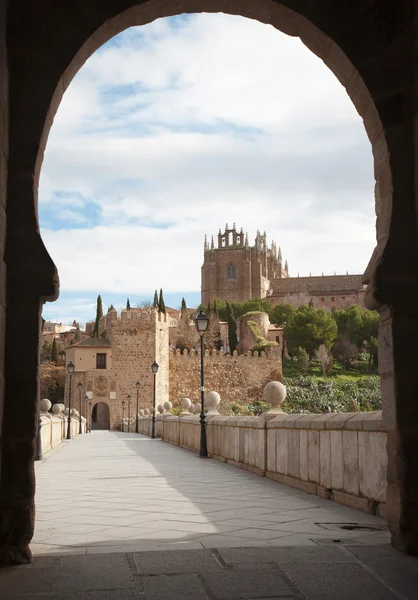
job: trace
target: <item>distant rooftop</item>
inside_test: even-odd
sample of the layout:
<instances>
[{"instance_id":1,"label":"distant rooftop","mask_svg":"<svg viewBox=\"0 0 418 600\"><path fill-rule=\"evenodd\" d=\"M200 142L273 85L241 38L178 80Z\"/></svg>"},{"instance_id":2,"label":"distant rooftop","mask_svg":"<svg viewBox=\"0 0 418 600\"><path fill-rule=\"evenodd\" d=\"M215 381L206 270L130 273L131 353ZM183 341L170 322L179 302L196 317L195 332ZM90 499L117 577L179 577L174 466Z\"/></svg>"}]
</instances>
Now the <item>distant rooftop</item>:
<instances>
[{"instance_id":1,"label":"distant rooftop","mask_svg":"<svg viewBox=\"0 0 418 600\"><path fill-rule=\"evenodd\" d=\"M100 337L97 338L87 337L75 343L69 347L111 347L110 339L106 338Z\"/></svg>"}]
</instances>

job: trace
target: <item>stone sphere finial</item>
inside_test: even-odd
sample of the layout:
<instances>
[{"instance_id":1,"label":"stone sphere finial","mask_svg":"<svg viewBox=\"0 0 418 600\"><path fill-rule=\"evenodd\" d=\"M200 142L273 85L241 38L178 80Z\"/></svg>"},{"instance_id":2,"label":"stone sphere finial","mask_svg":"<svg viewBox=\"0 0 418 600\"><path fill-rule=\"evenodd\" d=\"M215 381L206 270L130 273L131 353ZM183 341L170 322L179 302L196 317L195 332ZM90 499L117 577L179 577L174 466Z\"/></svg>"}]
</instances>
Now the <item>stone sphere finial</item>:
<instances>
[{"instance_id":1,"label":"stone sphere finial","mask_svg":"<svg viewBox=\"0 0 418 600\"><path fill-rule=\"evenodd\" d=\"M191 400L188 398L186 397L182 399L181 404L183 410L181 414L182 415L189 415L191 414L190 410L189 410L192 404Z\"/></svg>"},{"instance_id":2,"label":"stone sphere finial","mask_svg":"<svg viewBox=\"0 0 418 600\"><path fill-rule=\"evenodd\" d=\"M271 409L266 412L272 414L278 413L278 414L283 412L280 408L286 397L286 390L285 386L281 383L277 381L273 381L266 384L263 391L263 399L266 403L271 404Z\"/></svg>"},{"instance_id":3,"label":"stone sphere finial","mask_svg":"<svg viewBox=\"0 0 418 600\"><path fill-rule=\"evenodd\" d=\"M207 406L208 410L208 414L217 415L219 414L217 407L220 403L221 399L219 394L218 393L214 391L209 391L205 396L205 405Z\"/></svg>"},{"instance_id":4,"label":"stone sphere finial","mask_svg":"<svg viewBox=\"0 0 418 600\"><path fill-rule=\"evenodd\" d=\"M76 417L80 416L79 415L78 411L77 410L73 408L72 410L71 408L71 416Z\"/></svg>"},{"instance_id":5,"label":"stone sphere finial","mask_svg":"<svg viewBox=\"0 0 418 600\"><path fill-rule=\"evenodd\" d=\"M164 407L163 404L159 404L157 408L158 411L161 415L164 411Z\"/></svg>"},{"instance_id":6,"label":"stone sphere finial","mask_svg":"<svg viewBox=\"0 0 418 600\"><path fill-rule=\"evenodd\" d=\"M43 412L47 412L50 410L51 406L52 405L50 400L46 398L40 401L40 411Z\"/></svg>"},{"instance_id":7,"label":"stone sphere finial","mask_svg":"<svg viewBox=\"0 0 418 600\"><path fill-rule=\"evenodd\" d=\"M193 414L195 410L195 406L192 402L189 408L189 412L192 414Z\"/></svg>"},{"instance_id":8,"label":"stone sphere finial","mask_svg":"<svg viewBox=\"0 0 418 600\"><path fill-rule=\"evenodd\" d=\"M62 404L58 403L57 403L52 406L52 412L56 415L58 415L62 413L63 411Z\"/></svg>"},{"instance_id":9,"label":"stone sphere finial","mask_svg":"<svg viewBox=\"0 0 418 600\"><path fill-rule=\"evenodd\" d=\"M68 407L63 410L65 411L63 411L65 416L68 416L69 414L69 409Z\"/></svg>"},{"instance_id":10,"label":"stone sphere finial","mask_svg":"<svg viewBox=\"0 0 418 600\"><path fill-rule=\"evenodd\" d=\"M144 416L144 411L145 410L141 409L139 411L139 416L142 417Z\"/></svg>"},{"instance_id":11,"label":"stone sphere finial","mask_svg":"<svg viewBox=\"0 0 418 600\"><path fill-rule=\"evenodd\" d=\"M144 414L145 416L149 416L150 412L148 408L145 408L144 410Z\"/></svg>"},{"instance_id":12,"label":"stone sphere finial","mask_svg":"<svg viewBox=\"0 0 418 600\"><path fill-rule=\"evenodd\" d=\"M195 414L199 414L201 411L201 405L200 403L196 403L196 405L194 407L194 412Z\"/></svg>"},{"instance_id":13,"label":"stone sphere finial","mask_svg":"<svg viewBox=\"0 0 418 600\"><path fill-rule=\"evenodd\" d=\"M167 400L166 402L165 400L163 407L164 405L165 412L170 413L171 413L172 407L173 406L171 402Z\"/></svg>"}]
</instances>

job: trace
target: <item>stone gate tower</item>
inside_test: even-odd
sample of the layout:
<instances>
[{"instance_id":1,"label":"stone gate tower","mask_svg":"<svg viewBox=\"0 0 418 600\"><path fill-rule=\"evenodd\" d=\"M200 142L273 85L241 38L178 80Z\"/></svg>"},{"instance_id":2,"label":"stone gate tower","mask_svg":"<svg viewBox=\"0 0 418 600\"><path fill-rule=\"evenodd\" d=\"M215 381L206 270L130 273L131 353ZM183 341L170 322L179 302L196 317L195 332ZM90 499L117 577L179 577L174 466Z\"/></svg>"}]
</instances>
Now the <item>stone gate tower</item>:
<instances>
[{"instance_id":1,"label":"stone gate tower","mask_svg":"<svg viewBox=\"0 0 418 600\"><path fill-rule=\"evenodd\" d=\"M248 233L244 234L243 227L238 232L234 223L230 229L227 223L224 232L219 231L217 238L217 247L215 248L214 239L212 235L210 246L205 236L204 249L204 262L202 266L201 279L202 303L205 305L217 298L239 302L243 302L256 297L262 298L266 297L270 288L270 283L272 279L288 277L288 269L287 260L283 268L281 252L273 241L268 248L266 232L262 234L258 230L253 247L248 244Z\"/></svg>"}]
</instances>

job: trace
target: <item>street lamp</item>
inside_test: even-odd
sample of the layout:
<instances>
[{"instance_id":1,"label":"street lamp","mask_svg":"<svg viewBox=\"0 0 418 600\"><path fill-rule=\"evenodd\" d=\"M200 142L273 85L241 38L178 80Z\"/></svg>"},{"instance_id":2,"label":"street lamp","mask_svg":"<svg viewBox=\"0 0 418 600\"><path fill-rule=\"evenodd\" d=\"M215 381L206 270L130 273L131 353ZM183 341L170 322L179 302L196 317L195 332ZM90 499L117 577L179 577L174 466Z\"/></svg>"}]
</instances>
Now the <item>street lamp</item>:
<instances>
[{"instance_id":1,"label":"street lamp","mask_svg":"<svg viewBox=\"0 0 418 600\"><path fill-rule=\"evenodd\" d=\"M130 432L130 411L131 399L131 395L129 394L127 395L128 411L128 432Z\"/></svg>"},{"instance_id":2,"label":"street lamp","mask_svg":"<svg viewBox=\"0 0 418 600\"><path fill-rule=\"evenodd\" d=\"M136 432L138 435L139 431L139 396L140 382L141 381L137 380L135 385L136 385L137 400L136 401Z\"/></svg>"},{"instance_id":3,"label":"street lamp","mask_svg":"<svg viewBox=\"0 0 418 600\"><path fill-rule=\"evenodd\" d=\"M153 400L152 424L152 438L156 438L155 429L155 425L156 417L155 413L156 407L156 377L159 367L158 362L154 361L151 368L154 376Z\"/></svg>"},{"instance_id":4,"label":"street lamp","mask_svg":"<svg viewBox=\"0 0 418 600\"><path fill-rule=\"evenodd\" d=\"M89 401L89 431L91 434L92 422L92 401Z\"/></svg>"},{"instance_id":5,"label":"street lamp","mask_svg":"<svg viewBox=\"0 0 418 600\"><path fill-rule=\"evenodd\" d=\"M83 386L83 385L80 381L78 384L79 398L79 405L80 411L79 420L80 418L79 427L79 434L83 433L82 432L82 405L81 394Z\"/></svg>"},{"instance_id":6,"label":"street lamp","mask_svg":"<svg viewBox=\"0 0 418 600\"><path fill-rule=\"evenodd\" d=\"M88 397L86 393L85 398L85 406L86 424L85 433L88 433L88 422L89 424L88 417Z\"/></svg>"},{"instance_id":7,"label":"street lamp","mask_svg":"<svg viewBox=\"0 0 418 600\"><path fill-rule=\"evenodd\" d=\"M196 329L200 335L201 355L201 410L200 417L201 431L199 457L208 457L206 433L206 420L204 404L204 346L203 337L208 327L209 321L209 317L204 313L203 309L200 309L199 313L195 318L195 323Z\"/></svg>"},{"instance_id":8,"label":"street lamp","mask_svg":"<svg viewBox=\"0 0 418 600\"><path fill-rule=\"evenodd\" d=\"M69 395L68 418L67 435L66 439L71 441L71 408L72 386L72 377L74 373L75 369L75 367L72 361L70 361L67 366L67 371L69 375Z\"/></svg>"},{"instance_id":9,"label":"street lamp","mask_svg":"<svg viewBox=\"0 0 418 600\"><path fill-rule=\"evenodd\" d=\"M122 401L122 421L121 430L123 433L124 429L124 420L125 408L126 404L125 401Z\"/></svg>"}]
</instances>

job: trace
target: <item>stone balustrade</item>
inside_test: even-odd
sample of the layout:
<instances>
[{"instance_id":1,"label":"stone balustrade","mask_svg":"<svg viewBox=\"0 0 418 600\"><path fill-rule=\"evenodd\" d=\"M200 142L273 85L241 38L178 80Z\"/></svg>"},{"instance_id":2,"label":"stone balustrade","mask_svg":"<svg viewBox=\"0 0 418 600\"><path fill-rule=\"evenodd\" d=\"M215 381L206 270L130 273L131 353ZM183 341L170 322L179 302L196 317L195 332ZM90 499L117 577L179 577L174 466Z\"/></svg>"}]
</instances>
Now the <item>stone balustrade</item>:
<instances>
[{"instance_id":1,"label":"stone balustrade","mask_svg":"<svg viewBox=\"0 0 418 600\"><path fill-rule=\"evenodd\" d=\"M284 387L276 382L272 382L265 387L264 398L273 405L271 410L257 417L215 415L218 398L214 395L207 414L207 443L209 456L316 495L371 513L386 517L386 468L387 470L386 433L383 428L381 412L309 414L288 414L281 411L280 404L285 398ZM189 412L189 399L182 402L183 414L175 416L166 413L157 415L157 435L163 440L193 451L198 452L200 444L200 417ZM151 434L151 415L142 417L139 422L139 432L147 435Z\"/></svg>"},{"instance_id":2,"label":"stone balustrade","mask_svg":"<svg viewBox=\"0 0 418 600\"><path fill-rule=\"evenodd\" d=\"M48 412L51 408L51 402L47 399L40 400L40 416L42 425L41 432L42 451L44 454L59 444L67 437L68 417L68 411L63 404L54 404L52 408L53 413ZM71 415L71 436L74 437L79 434L80 418L79 412L72 408ZM86 433L86 421L84 417L81 417L82 433Z\"/></svg>"}]
</instances>

